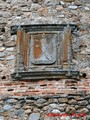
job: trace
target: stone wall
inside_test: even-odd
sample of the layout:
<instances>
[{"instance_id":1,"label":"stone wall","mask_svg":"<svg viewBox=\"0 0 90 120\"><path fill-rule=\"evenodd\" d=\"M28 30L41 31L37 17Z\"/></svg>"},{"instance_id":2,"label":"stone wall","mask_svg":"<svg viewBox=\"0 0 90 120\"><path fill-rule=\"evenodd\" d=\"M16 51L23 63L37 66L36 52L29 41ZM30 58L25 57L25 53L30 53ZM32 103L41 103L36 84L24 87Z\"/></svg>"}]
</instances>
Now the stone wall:
<instances>
[{"instance_id":1,"label":"stone wall","mask_svg":"<svg viewBox=\"0 0 90 120\"><path fill-rule=\"evenodd\" d=\"M64 94L60 95L47 96L39 97L41 96L37 96L29 97L31 96L17 97L12 97L14 98L9 97L5 98L6 97L2 97L0 103L0 111L1 117L0 115L0 120L4 120L4 118L6 118L5 120L86 120L90 120L90 113L89 115L90 107L90 96L87 95L83 93L84 94L78 94L72 95L74 94L62 95Z\"/></svg>"},{"instance_id":2,"label":"stone wall","mask_svg":"<svg viewBox=\"0 0 90 120\"><path fill-rule=\"evenodd\" d=\"M49 120L50 118L51 117L45 117L46 113L52 112L59 112L62 114L67 112L68 111L72 111L77 113L80 112L88 114L90 114L90 105L89 107L90 101L90 57L90 1L88 0L1 0L0 3L0 116L0 120L24 120L22 119L38 120L39 118L43 120ZM52 24L73 23L78 25L79 27L79 31L78 29L77 35L73 35L73 46L74 54L73 63L76 63L77 66L80 71L83 72L87 73L87 77L86 79L82 79L78 81L76 80L64 79L47 81L49 80L31 81L12 81L10 75L10 74L14 72L15 65L16 47L16 35L10 35L10 27L11 25L30 24L43 24L41 23L47 24L45 23ZM53 120L58 120L59 118L52 118L50 119ZM66 119L70 120L71 120L71 118L67 118ZM31 113L38 113L33 115ZM88 120L90 119L90 117L89 116ZM65 118L60 118L63 119L64 120ZM61 100L62 102L59 101Z\"/></svg>"}]
</instances>

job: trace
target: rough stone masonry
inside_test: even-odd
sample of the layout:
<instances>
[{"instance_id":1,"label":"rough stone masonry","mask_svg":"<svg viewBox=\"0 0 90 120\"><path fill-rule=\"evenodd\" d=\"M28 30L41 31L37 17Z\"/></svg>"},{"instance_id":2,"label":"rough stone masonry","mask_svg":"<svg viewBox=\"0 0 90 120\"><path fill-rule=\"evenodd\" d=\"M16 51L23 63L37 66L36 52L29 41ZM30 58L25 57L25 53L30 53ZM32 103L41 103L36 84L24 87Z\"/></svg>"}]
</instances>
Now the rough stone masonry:
<instances>
[{"instance_id":1,"label":"rough stone masonry","mask_svg":"<svg viewBox=\"0 0 90 120\"><path fill-rule=\"evenodd\" d=\"M90 0L0 0L0 120L90 120L90 64ZM54 80L48 81L50 80L30 81L12 81L10 77L10 73L14 72L15 65L16 47L16 35L10 35L10 27L11 25L15 25L34 24L48 24L46 23L51 24L58 24L67 23L65 24L72 23L76 24L80 27L79 28L77 36L73 36L74 40L73 41L73 48L74 54L73 63L77 63L77 67L81 72L85 72L87 74L87 78L86 79L82 79L78 81L68 79ZM61 114L63 116L58 116L56 117L47 115L48 113ZM86 114L84 117L78 116L79 113ZM63 115L65 113L69 115L67 116ZM72 116L73 113L75 113L75 116Z\"/></svg>"}]
</instances>

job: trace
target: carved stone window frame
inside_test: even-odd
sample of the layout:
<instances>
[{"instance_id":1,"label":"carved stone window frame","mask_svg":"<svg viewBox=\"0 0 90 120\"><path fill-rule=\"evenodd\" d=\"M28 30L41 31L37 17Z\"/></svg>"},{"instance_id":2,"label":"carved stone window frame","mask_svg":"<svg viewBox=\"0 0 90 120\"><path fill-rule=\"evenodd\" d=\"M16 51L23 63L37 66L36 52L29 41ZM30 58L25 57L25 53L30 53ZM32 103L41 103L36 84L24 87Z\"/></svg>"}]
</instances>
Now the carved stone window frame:
<instances>
[{"instance_id":1,"label":"carved stone window frame","mask_svg":"<svg viewBox=\"0 0 90 120\"><path fill-rule=\"evenodd\" d=\"M47 79L69 77L79 77L80 75L79 71L73 68L72 70L73 63L72 65L72 34L77 31L77 25L69 24L48 24L44 25L40 24L42 25L30 25L12 26L11 29L11 33L12 35L17 33L17 48L16 65L16 69L14 73L10 75L15 79L22 79L20 80L27 79ZM51 60L44 61L37 59L35 59L33 54L34 49L32 46L34 45L34 41L33 37L35 34L39 34L43 35L50 34L56 34L57 36L57 38L52 45L56 44L55 45L55 47L52 52L53 56ZM43 38L40 40L43 41ZM52 43L52 39L51 37L51 41ZM45 42L43 45L44 46Z\"/></svg>"}]
</instances>

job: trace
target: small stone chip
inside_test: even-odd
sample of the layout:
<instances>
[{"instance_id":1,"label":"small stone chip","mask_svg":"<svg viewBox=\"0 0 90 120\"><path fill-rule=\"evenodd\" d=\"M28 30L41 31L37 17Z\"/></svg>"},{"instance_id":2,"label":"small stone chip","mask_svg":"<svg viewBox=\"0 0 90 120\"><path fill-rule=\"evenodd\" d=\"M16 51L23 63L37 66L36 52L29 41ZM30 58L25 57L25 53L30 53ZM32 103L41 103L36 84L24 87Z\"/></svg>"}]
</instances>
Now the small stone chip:
<instances>
[{"instance_id":1,"label":"small stone chip","mask_svg":"<svg viewBox=\"0 0 90 120\"><path fill-rule=\"evenodd\" d=\"M74 2L76 0L63 0L66 2Z\"/></svg>"}]
</instances>

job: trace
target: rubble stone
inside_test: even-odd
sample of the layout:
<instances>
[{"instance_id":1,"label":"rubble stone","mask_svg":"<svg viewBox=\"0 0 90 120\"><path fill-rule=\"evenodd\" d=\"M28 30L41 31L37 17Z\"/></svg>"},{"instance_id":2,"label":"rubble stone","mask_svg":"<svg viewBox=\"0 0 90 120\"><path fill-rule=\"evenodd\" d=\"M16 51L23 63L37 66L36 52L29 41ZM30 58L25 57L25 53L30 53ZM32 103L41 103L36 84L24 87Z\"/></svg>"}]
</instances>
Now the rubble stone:
<instances>
[{"instance_id":1,"label":"rubble stone","mask_svg":"<svg viewBox=\"0 0 90 120\"><path fill-rule=\"evenodd\" d=\"M67 8L72 9L74 10L78 8L77 6L73 5L72 5Z\"/></svg>"},{"instance_id":2,"label":"rubble stone","mask_svg":"<svg viewBox=\"0 0 90 120\"><path fill-rule=\"evenodd\" d=\"M30 115L29 120L39 120L40 116L40 114L38 113L33 113L31 114Z\"/></svg>"},{"instance_id":3,"label":"rubble stone","mask_svg":"<svg viewBox=\"0 0 90 120\"><path fill-rule=\"evenodd\" d=\"M5 52L0 52L0 58L4 58L6 54Z\"/></svg>"},{"instance_id":4,"label":"rubble stone","mask_svg":"<svg viewBox=\"0 0 90 120\"><path fill-rule=\"evenodd\" d=\"M11 111L12 110L12 106L11 106L7 104L8 105L6 105L2 108L5 110L10 110Z\"/></svg>"},{"instance_id":5,"label":"rubble stone","mask_svg":"<svg viewBox=\"0 0 90 120\"><path fill-rule=\"evenodd\" d=\"M5 49L5 47L0 47L0 52L3 52Z\"/></svg>"},{"instance_id":6,"label":"rubble stone","mask_svg":"<svg viewBox=\"0 0 90 120\"><path fill-rule=\"evenodd\" d=\"M59 98L59 103L64 103L68 102L68 99L66 98Z\"/></svg>"},{"instance_id":7,"label":"rubble stone","mask_svg":"<svg viewBox=\"0 0 90 120\"><path fill-rule=\"evenodd\" d=\"M16 42L14 41L9 41L4 43L5 47L12 47L16 46Z\"/></svg>"},{"instance_id":8,"label":"rubble stone","mask_svg":"<svg viewBox=\"0 0 90 120\"><path fill-rule=\"evenodd\" d=\"M88 101L86 100L84 100L77 103L80 105L87 105L88 103Z\"/></svg>"},{"instance_id":9,"label":"rubble stone","mask_svg":"<svg viewBox=\"0 0 90 120\"><path fill-rule=\"evenodd\" d=\"M67 107L66 109L66 113L69 114L75 113L76 111L77 110L73 107Z\"/></svg>"},{"instance_id":10,"label":"rubble stone","mask_svg":"<svg viewBox=\"0 0 90 120\"><path fill-rule=\"evenodd\" d=\"M88 113L90 111L86 108L83 108L78 111L83 114L85 113Z\"/></svg>"},{"instance_id":11,"label":"rubble stone","mask_svg":"<svg viewBox=\"0 0 90 120\"><path fill-rule=\"evenodd\" d=\"M61 112L57 109L53 109L52 112L52 113L57 114Z\"/></svg>"}]
</instances>

